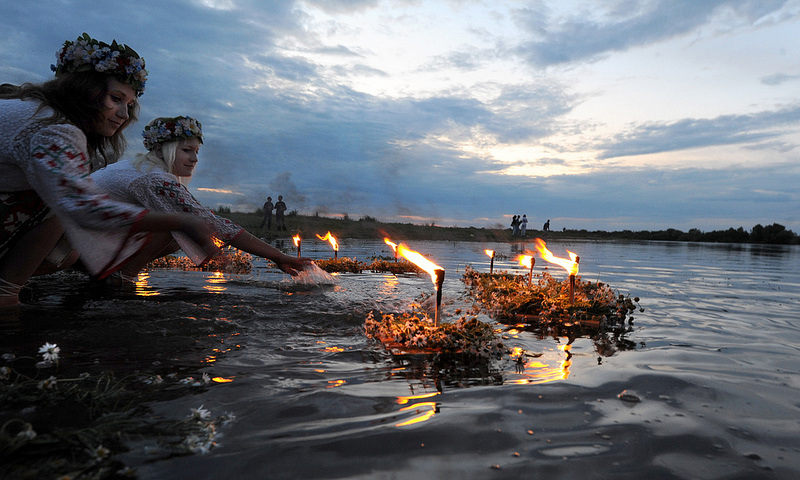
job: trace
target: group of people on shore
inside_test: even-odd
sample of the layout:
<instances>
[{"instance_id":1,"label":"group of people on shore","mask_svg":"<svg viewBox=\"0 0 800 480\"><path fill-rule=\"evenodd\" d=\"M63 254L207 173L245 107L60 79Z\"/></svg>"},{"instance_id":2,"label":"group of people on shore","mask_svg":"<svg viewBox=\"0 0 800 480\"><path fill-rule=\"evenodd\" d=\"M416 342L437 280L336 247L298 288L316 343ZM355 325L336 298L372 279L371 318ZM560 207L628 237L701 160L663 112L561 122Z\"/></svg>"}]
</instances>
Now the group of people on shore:
<instances>
[{"instance_id":1,"label":"group of people on shore","mask_svg":"<svg viewBox=\"0 0 800 480\"><path fill-rule=\"evenodd\" d=\"M528 220L526 214L523 214L521 218L519 215L514 215L510 225L512 229L512 236L518 236L525 237L526 235Z\"/></svg>"},{"instance_id":2,"label":"group of people on shore","mask_svg":"<svg viewBox=\"0 0 800 480\"><path fill-rule=\"evenodd\" d=\"M121 161L127 145L122 132L137 119L140 98L144 93L148 74L144 60L128 45L101 42L84 33L74 41L66 41L56 54L58 63L51 66L55 78L39 84L0 85L0 214L3 224L0 234L0 309L19 305L19 293L31 276L50 273L75 265L89 273L93 278L120 285L132 282L149 261L181 249L199 266L221 252L218 245L229 245L273 261L282 271L295 275L311 264L309 259L289 256L255 237L231 221L218 216L198 202L186 187L193 175L203 137L202 124L193 117L181 115L155 118L144 127L142 135L146 153ZM276 224L282 225L283 210L276 208Z\"/></svg>"},{"instance_id":3,"label":"group of people on shore","mask_svg":"<svg viewBox=\"0 0 800 480\"><path fill-rule=\"evenodd\" d=\"M282 195L278 195L278 200L274 205L272 201L272 197L268 196L266 201L262 207L264 216L261 224L259 228L263 228L266 224L268 230L270 230L272 225L272 211L275 210L276 230L281 231L286 231L287 229L285 225L285 212L287 208Z\"/></svg>"},{"instance_id":4,"label":"group of people on shore","mask_svg":"<svg viewBox=\"0 0 800 480\"><path fill-rule=\"evenodd\" d=\"M512 230L512 235L515 236L526 237L528 219L526 214L523 214L521 218L519 215L513 215L512 220L510 225ZM550 220L548 219L543 226L542 231L546 232L550 230Z\"/></svg>"}]
</instances>

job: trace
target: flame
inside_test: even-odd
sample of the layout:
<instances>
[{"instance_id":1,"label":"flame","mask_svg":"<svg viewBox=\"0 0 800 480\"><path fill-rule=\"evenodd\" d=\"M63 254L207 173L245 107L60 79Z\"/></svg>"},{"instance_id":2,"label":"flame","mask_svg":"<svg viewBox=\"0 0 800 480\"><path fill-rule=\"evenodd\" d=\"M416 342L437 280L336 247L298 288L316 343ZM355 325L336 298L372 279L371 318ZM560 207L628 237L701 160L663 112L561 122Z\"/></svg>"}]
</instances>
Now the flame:
<instances>
[{"instance_id":1,"label":"flame","mask_svg":"<svg viewBox=\"0 0 800 480\"><path fill-rule=\"evenodd\" d=\"M530 268L532 266L532 262L533 256L529 255L519 255L518 260L520 265L523 266Z\"/></svg>"},{"instance_id":2,"label":"flame","mask_svg":"<svg viewBox=\"0 0 800 480\"><path fill-rule=\"evenodd\" d=\"M485 251L486 255L490 257L494 257L495 252L492 250L486 249Z\"/></svg>"},{"instance_id":3,"label":"flame","mask_svg":"<svg viewBox=\"0 0 800 480\"><path fill-rule=\"evenodd\" d=\"M397 247L398 245L390 240L390 239L385 237L384 239L385 243L391 247L394 252L397 252Z\"/></svg>"},{"instance_id":4,"label":"flame","mask_svg":"<svg viewBox=\"0 0 800 480\"><path fill-rule=\"evenodd\" d=\"M395 250L397 253L430 274L433 283L436 285L437 277L436 270L443 270L443 268L430 261L421 254L408 248L401 243L396 245ZM384 241L390 245L395 245L388 238Z\"/></svg>"},{"instance_id":5,"label":"flame","mask_svg":"<svg viewBox=\"0 0 800 480\"><path fill-rule=\"evenodd\" d=\"M567 252L570 256L570 260L553 255L546 247L546 243L538 237L535 241L535 246L542 259L551 263L559 265L567 271L570 276L577 275L579 266L578 261L578 256L574 253L567 250Z\"/></svg>"},{"instance_id":6,"label":"flame","mask_svg":"<svg viewBox=\"0 0 800 480\"><path fill-rule=\"evenodd\" d=\"M322 241L329 241L335 251L338 251L338 244L336 238L331 235L330 231L328 231L324 237L317 234L315 235Z\"/></svg>"},{"instance_id":7,"label":"flame","mask_svg":"<svg viewBox=\"0 0 800 480\"><path fill-rule=\"evenodd\" d=\"M301 238L299 234L298 234L293 237L292 238L296 247L300 245Z\"/></svg>"}]
</instances>

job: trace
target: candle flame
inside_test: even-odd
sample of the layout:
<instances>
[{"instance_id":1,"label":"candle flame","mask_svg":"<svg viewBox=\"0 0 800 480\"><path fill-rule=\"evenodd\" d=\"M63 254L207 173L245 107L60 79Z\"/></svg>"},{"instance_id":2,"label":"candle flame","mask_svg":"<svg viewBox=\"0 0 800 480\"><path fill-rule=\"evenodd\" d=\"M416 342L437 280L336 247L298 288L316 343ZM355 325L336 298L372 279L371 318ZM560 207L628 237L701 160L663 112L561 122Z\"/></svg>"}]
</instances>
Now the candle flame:
<instances>
[{"instance_id":1,"label":"candle flame","mask_svg":"<svg viewBox=\"0 0 800 480\"><path fill-rule=\"evenodd\" d=\"M492 250L486 249L485 251L486 255L493 258L495 254L496 253Z\"/></svg>"},{"instance_id":2,"label":"candle flame","mask_svg":"<svg viewBox=\"0 0 800 480\"><path fill-rule=\"evenodd\" d=\"M443 271L443 268L430 261L421 254L408 248L402 244L395 244L386 237L385 242L394 248L397 253L419 267L423 270L430 274L433 283L436 285L438 275L436 271Z\"/></svg>"},{"instance_id":3,"label":"candle flame","mask_svg":"<svg viewBox=\"0 0 800 480\"><path fill-rule=\"evenodd\" d=\"M518 258L519 264L526 267L530 268L532 266L532 262L533 256L529 255L520 255Z\"/></svg>"},{"instance_id":4,"label":"candle flame","mask_svg":"<svg viewBox=\"0 0 800 480\"><path fill-rule=\"evenodd\" d=\"M292 238L296 247L300 245L301 239L300 235L298 234L293 237Z\"/></svg>"},{"instance_id":5,"label":"candle flame","mask_svg":"<svg viewBox=\"0 0 800 480\"><path fill-rule=\"evenodd\" d=\"M538 237L535 242L535 246L542 259L549 262L560 266L566 270L570 276L577 275L579 265L578 261L579 257L574 253L567 250L567 252L570 256L569 260L565 258L558 257L552 254L548 248L547 250L546 243Z\"/></svg>"},{"instance_id":6,"label":"candle flame","mask_svg":"<svg viewBox=\"0 0 800 480\"><path fill-rule=\"evenodd\" d=\"M397 244L393 242L388 238L384 238L385 243L391 247L394 252L397 252Z\"/></svg>"},{"instance_id":7,"label":"candle flame","mask_svg":"<svg viewBox=\"0 0 800 480\"><path fill-rule=\"evenodd\" d=\"M331 235L330 231L328 231L324 237L317 234L315 235L322 241L329 241L335 251L338 251L338 244L336 238Z\"/></svg>"}]
</instances>

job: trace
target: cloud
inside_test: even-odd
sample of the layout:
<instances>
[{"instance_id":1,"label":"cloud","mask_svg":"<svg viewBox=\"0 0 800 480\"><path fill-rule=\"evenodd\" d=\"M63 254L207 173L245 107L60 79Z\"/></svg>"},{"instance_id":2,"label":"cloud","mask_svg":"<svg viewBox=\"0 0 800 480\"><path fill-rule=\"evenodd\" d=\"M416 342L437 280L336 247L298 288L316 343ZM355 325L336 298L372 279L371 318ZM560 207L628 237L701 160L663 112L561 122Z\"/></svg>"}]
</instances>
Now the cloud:
<instances>
[{"instance_id":1,"label":"cloud","mask_svg":"<svg viewBox=\"0 0 800 480\"><path fill-rule=\"evenodd\" d=\"M798 79L788 58L773 53L794 44L797 35L785 28L776 42L768 34L777 22L789 27L796 5L772 16L786 1L714 0L708 2L639 0L588 2L534 1L515 11L504 2L448 2L432 8L429 2L234 0L106 2L43 0L4 5L0 24L0 82L40 81L51 77L49 66L59 45L87 31L95 37L128 43L146 58L150 74L139 123L127 132L130 154L142 151L140 128L153 117L182 114L195 116L203 122L206 138L192 187L201 201L247 209L260 207L266 195L284 195L291 210L374 215L378 219L421 218L441 224L507 225L504 215L526 213L535 226L552 217L555 228L697 227L698 205L725 225L799 221L796 189L799 104L781 92ZM667 52L687 46L669 41L689 36L712 57L733 52L722 40L730 31L763 33L763 45L753 41L747 59L759 59L748 84L726 69L728 62L714 64L715 88L726 94L705 116L693 105L682 105L684 85L669 85L674 91L659 90L665 79L645 84L649 95L676 99L668 114L658 109L624 117L630 93L614 83L636 74L601 60L654 43ZM717 145L737 154L748 167L735 170L639 166L633 158L624 170L614 158L661 154ZM402 45L421 34L420 20L454 36L439 35L434 46L412 50L400 65L391 62L381 41ZM508 172L533 167L577 173L536 178ZM586 115L596 98L592 92L602 92L609 104L621 106ZM403 84L388 96L358 87L369 82L380 85ZM773 168L747 164L768 149ZM705 148L712 159L721 149ZM497 149L514 152L501 159ZM690 78L697 70L675 73Z\"/></svg>"},{"instance_id":2,"label":"cloud","mask_svg":"<svg viewBox=\"0 0 800 480\"><path fill-rule=\"evenodd\" d=\"M616 135L609 141L597 146L603 151L598 155L600 159L665 152L717 145L748 144L776 138L789 130L797 130L800 125L800 104L777 110L745 115L726 115L711 119L686 119L669 123L649 123L636 126L627 132Z\"/></svg>"},{"instance_id":3,"label":"cloud","mask_svg":"<svg viewBox=\"0 0 800 480\"><path fill-rule=\"evenodd\" d=\"M788 82L796 81L800 80L800 75L790 75L778 73L768 76L761 78L761 83L765 85L776 86Z\"/></svg>"},{"instance_id":4,"label":"cloud","mask_svg":"<svg viewBox=\"0 0 800 480\"><path fill-rule=\"evenodd\" d=\"M663 41L690 33L707 24L720 12L729 12L751 23L781 8L787 0L768 0L756 2L748 0L652 0L613 2L608 10L589 13L585 11L566 19L556 18L548 8L520 8L518 15L519 23L534 38L517 46L516 52L530 63L537 66L547 66L579 61L594 61L606 54Z\"/></svg>"}]
</instances>

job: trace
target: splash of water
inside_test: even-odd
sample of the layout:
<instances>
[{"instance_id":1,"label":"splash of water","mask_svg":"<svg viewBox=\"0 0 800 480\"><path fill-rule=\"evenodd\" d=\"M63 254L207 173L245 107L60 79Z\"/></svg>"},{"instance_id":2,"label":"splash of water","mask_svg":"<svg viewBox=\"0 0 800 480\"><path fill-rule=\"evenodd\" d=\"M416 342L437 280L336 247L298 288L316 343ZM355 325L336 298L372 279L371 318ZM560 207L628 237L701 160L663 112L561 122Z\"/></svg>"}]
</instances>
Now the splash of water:
<instances>
[{"instance_id":1,"label":"splash of water","mask_svg":"<svg viewBox=\"0 0 800 480\"><path fill-rule=\"evenodd\" d=\"M291 282L300 285L331 285L335 284L335 280L333 276L313 263L310 267L305 268L296 276L292 277Z\"/></svg>"}]
</instances>

